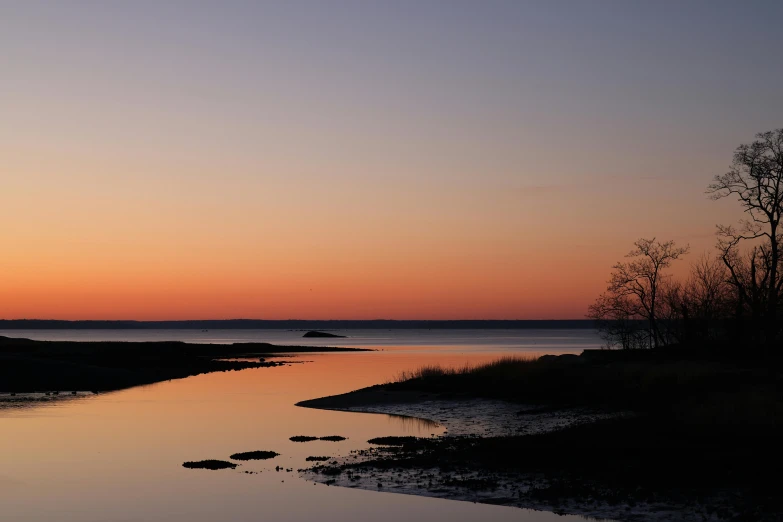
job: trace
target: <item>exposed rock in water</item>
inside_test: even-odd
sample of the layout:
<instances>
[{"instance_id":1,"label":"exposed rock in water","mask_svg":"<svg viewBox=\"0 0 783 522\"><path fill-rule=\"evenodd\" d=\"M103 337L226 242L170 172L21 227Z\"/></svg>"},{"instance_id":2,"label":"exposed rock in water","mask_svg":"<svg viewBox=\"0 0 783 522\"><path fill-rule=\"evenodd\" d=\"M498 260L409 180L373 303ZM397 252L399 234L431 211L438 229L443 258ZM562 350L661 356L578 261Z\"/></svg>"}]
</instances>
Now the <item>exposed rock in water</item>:
<instances>
[{"instance_id":1,"label":"exposed rock in water","mask_svg":"<svg viewBox=\"0 0 783 522\"><path fill-rule=\"evenodd\" d=\"M305 436L299 435L301 436L296 436L290 437L289 441L290 440L294 442L307 442L311 441L318 440L318 437L309 436Z\"/></svg>"},{"instance_id":2,"label":"exposed rock in water","mask_svg":"<svg viewBox=\"0 0 783 522\"><path fill-rule=\"evenodd\" d=\"M191 469L207 469L211 470L230 469L234 469L237 465L230 462L212 459L207 460L183 462L183 467Z\"/></svg>"},{"instance_id":3,"label":"exposed rock in water","mask_svg":"<svg viewBox=\"0 0 783 522\"><path fill-rule=\"evenodd\" d=\"M307 456L306 461L322 462L330 460L333 457L323 456Z\"/></svg>"},{"instance_id":4,"label":"exposed rock in water","mask_svg":"<svg viewBox=\"0 0 783 522\"><path fill-rule=\"evenodd\" d=\"M252 451L248 452L236 453L229 457L233 460L264 460L273 458L279 455L279 453L272 451L266 451L261 450L257 451Z\"/></svg>"},{"instance_id":5,"label":"exposed rock in water","mask_svg":"<svg viewBox=\"0 0 783 522\"><path fill-rule=\"evenodd\" d=\"M308 442L316 440L328 441L335 442L346 440L346 437L335 435L321 437L307 436L300 435L298 436L293 436L288 439L294 442Z\"/></svg>"},{"instance_id":6,"label":"exposed rock in water","mask_svg":"<svg viewBox=\"0 0 783 522\"><path fill-rule=\"evenodd\" d=\"M307 331L302 337L309 338L345 338L346 336L331 333L327 332L315 331Z\"/></svg>"}]
</instances>

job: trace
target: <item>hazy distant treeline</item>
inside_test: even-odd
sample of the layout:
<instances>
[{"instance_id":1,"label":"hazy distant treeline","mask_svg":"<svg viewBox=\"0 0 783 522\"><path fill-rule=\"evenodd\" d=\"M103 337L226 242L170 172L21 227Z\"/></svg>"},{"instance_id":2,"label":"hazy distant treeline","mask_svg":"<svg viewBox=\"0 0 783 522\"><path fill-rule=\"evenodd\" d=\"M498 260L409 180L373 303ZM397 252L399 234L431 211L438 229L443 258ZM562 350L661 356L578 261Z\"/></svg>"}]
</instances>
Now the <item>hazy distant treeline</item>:
<instances>
[{"instance_id":1,"label":"hazy distant treeline","mask_svg":"<svg viewBox=\"0 0 783 522\"><path fill-rule=\"evenodd\" d=\"M0 320L0 330L13 329L200 329L278 329L305 330L366 329L592 329L596 326L592 320L259 320L251 319L217 320L149 321L118 320L110 321L87 320L83 321L20 319L18 320Z\"/></svg>"}]
</instances>

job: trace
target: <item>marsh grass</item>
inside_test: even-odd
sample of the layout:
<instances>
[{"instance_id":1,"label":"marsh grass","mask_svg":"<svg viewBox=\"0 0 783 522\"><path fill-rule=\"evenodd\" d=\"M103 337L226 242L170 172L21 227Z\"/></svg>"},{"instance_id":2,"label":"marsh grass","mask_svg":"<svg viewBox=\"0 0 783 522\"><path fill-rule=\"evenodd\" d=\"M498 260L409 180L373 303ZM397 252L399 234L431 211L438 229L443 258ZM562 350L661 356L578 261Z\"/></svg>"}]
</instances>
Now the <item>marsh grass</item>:
<instances>
[{"instance_id":1,"label":"marsh grass","mask_svg":"<svg viewBox=\"0 0 783 522\"><path fill-rule=\"evenodd\" d=\"M536 361L536 357L524 356L504 356L488 363L478 364L466 364L460 367L449 368L438 365L425 365L413 370L401 372L391 380L388 384L417 380L437 379L450 376L460 376L477 375L489 377L493 375L500 376L516 374L524 367Z\"/></svg>"}]
</instances>

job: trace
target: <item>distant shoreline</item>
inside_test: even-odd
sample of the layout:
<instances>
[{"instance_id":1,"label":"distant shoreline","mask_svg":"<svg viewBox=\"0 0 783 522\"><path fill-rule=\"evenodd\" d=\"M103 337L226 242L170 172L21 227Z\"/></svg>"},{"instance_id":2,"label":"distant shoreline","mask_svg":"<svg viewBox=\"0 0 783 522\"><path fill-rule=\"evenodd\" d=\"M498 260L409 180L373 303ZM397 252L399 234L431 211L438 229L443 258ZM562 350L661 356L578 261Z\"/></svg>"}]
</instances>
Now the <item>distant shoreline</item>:
<instances>
[{"instance_id":1,"label":"distant shoreline","mask_svg":"<svg viewBox=\"0 0 783 522\"><path fill-rule=\"evenodd\" d=\"M582 319L564 320L388 320L384 319L372 320L308 320L300 319L278 320L242 319L220 320L185 320L163 321L109 320L78 320L74 321L41 319L1 319L0 330L79 329L136 329L140 330L169 329L273 329L296 330L375 329L562 329L595 329L594 321Z\"/></svg>"}]
</instances>

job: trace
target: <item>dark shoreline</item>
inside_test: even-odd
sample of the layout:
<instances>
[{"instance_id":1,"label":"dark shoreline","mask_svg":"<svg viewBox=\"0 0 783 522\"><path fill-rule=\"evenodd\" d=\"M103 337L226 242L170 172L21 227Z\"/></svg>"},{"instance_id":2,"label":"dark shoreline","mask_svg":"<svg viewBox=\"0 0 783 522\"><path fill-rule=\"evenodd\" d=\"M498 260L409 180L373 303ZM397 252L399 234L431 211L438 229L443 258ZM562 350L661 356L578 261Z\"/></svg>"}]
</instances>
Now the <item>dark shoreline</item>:
<instances>
[{"instance_id":1,"label":"dark shoreline","mask_svg":"<svg viewBox=\"0 0 783 522\"><path fill-rule=\"evenodd\" d=\"M605 352L598 355L546 357L534 362L504 365L482 372L426 375L401 382L375 386L340 395L299 402L299 406L329 409L384 412L409 404L435 404L464 399L480 401L497 400L538 405L541 412L576 406L588 406L615 411L635 405L634 414L538 433L504 436L451 436L403 440L400 445L366 449L355 456L302 471L311 479L331 484L482 502L625 520L779 520L783 514L783 502L769 474L783 463L779 446L783 402L779 360L733 363L720 357L699 357L695 354L655 354L646 352Z\"/></svg>"},{"instance_id":2,"label":"dark shoreline","mask_svg":"<svg viewBox=\"0 0 783 522\"><path fill-rule=\"evenodd\" d=\"M279 354L328 352L357 352L370 350L354 348L292 346L282 346L265 343L237 343L228 345L210 344L192 344L174 341L160 342L94 342L38 341L0 336L0 392L13 393L60 391L108 391L211 372L277 366L285 363L266 360L262 357ZM258 361L229 361L220 359L258 357Z\"/></svg>"}]
</instances>

